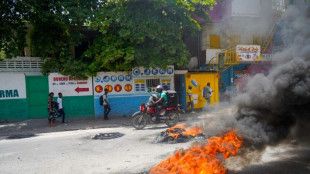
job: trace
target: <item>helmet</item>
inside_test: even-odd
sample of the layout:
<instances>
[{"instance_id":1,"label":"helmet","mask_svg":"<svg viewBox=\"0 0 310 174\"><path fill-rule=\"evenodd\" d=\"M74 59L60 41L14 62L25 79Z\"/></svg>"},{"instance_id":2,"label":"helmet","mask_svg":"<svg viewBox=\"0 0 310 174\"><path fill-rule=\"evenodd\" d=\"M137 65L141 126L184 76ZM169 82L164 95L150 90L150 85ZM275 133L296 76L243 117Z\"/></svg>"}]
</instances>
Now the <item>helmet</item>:
<instances>
[{"instance_id":1,"label":"helmet","mask_svg":"<svg viewBox=\"0 0 310 174\"><path fill-rule=\"evenodd\" d=\"M156 92L161 93L163 89L163 86L162 85L158 85L156 88Z\"/></svg>"},{"instance_id":2,"label":"helmet","mask_svg":"<svg viewBox=\"0 0 310 174\"><path fill-rule=\"evenodd\" d=\"M155 88L159 89L163 89L163 86L161 85L159 85Z\"/></svg>"}]
</instances>

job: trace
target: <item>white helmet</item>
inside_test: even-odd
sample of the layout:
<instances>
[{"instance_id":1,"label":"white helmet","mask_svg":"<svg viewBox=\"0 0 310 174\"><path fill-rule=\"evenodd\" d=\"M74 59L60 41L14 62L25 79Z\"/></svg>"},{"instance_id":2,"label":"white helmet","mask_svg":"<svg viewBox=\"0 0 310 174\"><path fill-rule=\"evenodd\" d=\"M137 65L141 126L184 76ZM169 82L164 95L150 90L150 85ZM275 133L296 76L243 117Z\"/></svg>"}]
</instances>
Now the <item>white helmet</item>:
<instances>
[{"instance_id":1,"label":"white helmet","mask_svg":"<svg viewBox=\"0 0 310 174\"><path fill-rule=\"evenodd\" d=\"M158 89L163 89L163 86L161 85L159 85L155 88Z\"/></svg>"},{"instance_id":2,"label":"white helmet","mask_svg":"<svg viewBox=\"0 0 310 174\"><path fill-rule=\"evenodd\" d=\"M155 88L159 89L163 89L163 86L161 85L159 85Z\"/></svg>"}]
</instances>

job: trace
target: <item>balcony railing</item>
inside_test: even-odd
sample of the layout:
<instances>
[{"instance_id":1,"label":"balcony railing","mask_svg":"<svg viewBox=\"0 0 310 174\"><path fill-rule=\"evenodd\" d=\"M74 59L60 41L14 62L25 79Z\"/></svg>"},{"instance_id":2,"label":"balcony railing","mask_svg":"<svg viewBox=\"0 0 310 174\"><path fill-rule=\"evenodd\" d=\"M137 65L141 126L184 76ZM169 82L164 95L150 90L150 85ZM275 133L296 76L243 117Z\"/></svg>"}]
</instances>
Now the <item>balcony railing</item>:
<instances>
[{"instance_id":1,"label":"balcony railing","mask_svg":"<svg viewBox=\"0 0 310 174\"><path fill-rule=\"evenodd\" d=\"M40 72L41 70L42 64L45 62L38 57L16 57L18 58L7 59L4 61L0 61L0 72L22 72L26 71L35 72Z\"/></svg>"}]
</instances>

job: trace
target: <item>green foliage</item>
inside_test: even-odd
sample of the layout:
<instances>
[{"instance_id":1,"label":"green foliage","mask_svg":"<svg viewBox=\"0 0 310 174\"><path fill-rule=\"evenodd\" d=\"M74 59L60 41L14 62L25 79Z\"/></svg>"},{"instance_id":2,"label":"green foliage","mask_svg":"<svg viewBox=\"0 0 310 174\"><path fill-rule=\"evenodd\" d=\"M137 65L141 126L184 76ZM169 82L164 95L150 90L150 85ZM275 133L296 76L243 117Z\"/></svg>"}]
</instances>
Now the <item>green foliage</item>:
<instances>
[{"instance_id":1,"label":"green foliage","mask_svg":"<svg viewBox=\"0 0 310 174\"><path fill-rule=\"evenodd\" d=\"M113 71L124 70L129 70L134 66L157 67L165 68L169 65L174 64L178 66L183 66L187 64L189 54L182 39L183 34L195 34L200 28L199 24L192 17L193 14L208 20L209 16L205 12L206 9L211 9L215 4L215 0L195 0L191 1L185 0L134 0L128 1L124 0L108 1L96 13L94 21L91 22L91 27L99 31L100 33L89 50L85 52L84 56L92 59L91 68L91 72L96 72L104 69Z\"/></svg>"},{"instance_id":2,"label":"green foliage","mask_svg":"<svg viewBox=\"0 0 310 174\"><path fill-rule=\"evenodd\" d=\"M205 12L206 9L212 9L215 4L215 0L106 0L102 1L94 0L19 0L11 2L1 2L1 12L5 19L1 21L1 42L0 49L5 51L7 57L10 58L20 54L25 45L25 21L31 24L33 29L30 35L30 43L31 51L33 56L39 56L46 60L41 70L45 74L56 71L66 75L81 77L85 77L85 75L95 75L99 71L105 70L116 71L122 70L129 71L133 66L160 67L164 68L170 65L185 66L188 62L189 53L181 37L185 34L195 34L200 28L199 24L191 16L195 15L208 20L209 16ZM81 31L85 30L86 25L96 34L95 39L81 58L74 58L71 53L70 46L80 46L82 39L86 38Z\"/></svg>"},{"instance_id":3,"label":"green foliage","mask_svg":"<svg viewBox=\"0 0 310 174\"><path fill-rule=\"evenodd\" d=\"M1 14L0 21L0 50L5 52L7 58L16 57L14 56L19 56L20 54L23 50L25 46L26 37L25 39L26 31L25 24L23 20L24 6L23 2L17 1L7 1L5 0L0 2L0 10Z\"/></svg>"}]
</instances>

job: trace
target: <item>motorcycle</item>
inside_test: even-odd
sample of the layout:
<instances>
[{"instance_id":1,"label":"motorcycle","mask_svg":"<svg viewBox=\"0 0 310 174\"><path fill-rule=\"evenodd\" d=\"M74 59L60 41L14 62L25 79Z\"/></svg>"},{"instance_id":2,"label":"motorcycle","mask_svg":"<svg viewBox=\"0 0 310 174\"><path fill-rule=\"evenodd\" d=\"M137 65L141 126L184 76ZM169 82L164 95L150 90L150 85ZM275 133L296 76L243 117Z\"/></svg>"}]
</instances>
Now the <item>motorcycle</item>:
<instances>
[{"instance_id":1,"label":"motorcycle","mask_svg":"<svg viewBox=\"0 0 310 174\"><path fill-rule=\"evenodd\" d=\"M148 123L155 123L156 119L156 105L152 104L157 100L157 96L155 95L151 95L147 104L143 103L140 106L140 110L133 114L132 123L133 127L137 129L143 129L147 124ZM158 112L159 114L159 122L162 123L166 123L166 125L170 127L174 126L178 123L180 116L180 114L185 112L181 109L181 104L177 104L177 106L173 107L171 107L163 108Z\"/></svg>"}]
</instances>

